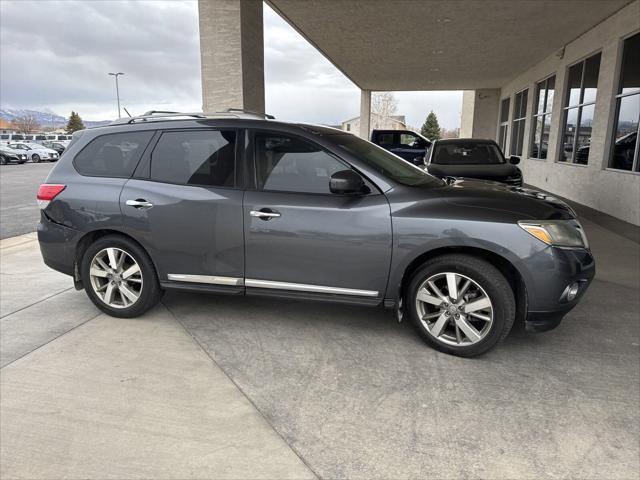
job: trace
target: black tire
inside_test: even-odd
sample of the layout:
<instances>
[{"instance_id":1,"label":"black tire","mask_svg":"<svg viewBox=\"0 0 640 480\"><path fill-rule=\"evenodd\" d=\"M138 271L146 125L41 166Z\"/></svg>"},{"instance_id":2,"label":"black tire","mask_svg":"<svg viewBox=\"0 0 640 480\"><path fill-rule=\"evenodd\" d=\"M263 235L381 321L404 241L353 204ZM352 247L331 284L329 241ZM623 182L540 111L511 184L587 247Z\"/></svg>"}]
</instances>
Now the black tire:
<instances>
[{"instance_id":1,"label":"black tire","mask_svg":"<svg viewBox=\"0 0 640 480\"><path fill-rule=\"evenodd\" d=\"M89 246L85 252L81 261L81 275L84 288L91 301L102 311L114 317L127 318L133 318L141 315L156 305L165 293L160 287L156 270L149 256L139 244L121 235L114 234L101 237ZM124 251L136 261L140 268L143 283L139 298L131 306L123 308L115 308L108 305L97 295L92 286L89 273L91 263L95 255L104 249L114 247Z\"/></svg>"},{"instance_id":2,"label":"black tire","mask_svg":"<svg viewBox=\"0 0 640 480\"><path fill-rule=\"evenodd\" d=\"M515 300L512 288L502 273L495 267L486 261L470 255L456 254L450 254L433 258L421 266L414 274L405 293L406 310L414 326L428 345L445 353L463 357L472 357L484 353L493 348L506 337L513 325L516 313ZM433 336L428 330L420 319L416 304L416 297L420 286L428 279L434 275L446 272L453 272L467 277L475 282L485 291L493 306L493 320L484 337L475 343L462 346L449 344Z\"/></svg>"},{"instance_id":3,"label":"black tire","mask_svg":"<svg viewBox=\"0 0 640 480\"><path fill-rule=\"evenodd\" d=\"M32 163L39 163L40 161L40 156L37 154L33 154L31 159L32 161Z\"/></svg>"},{"instance_id":4,"label":"black tire","mask_svg":"<svg viewBox=\"0 0 640 480\"><path fill-rule=\"evenodd\" d=\"M8 163L5 157L4 156L0 156L0 164L2 165L6 165Z\"/></svg>"}]
</instances>

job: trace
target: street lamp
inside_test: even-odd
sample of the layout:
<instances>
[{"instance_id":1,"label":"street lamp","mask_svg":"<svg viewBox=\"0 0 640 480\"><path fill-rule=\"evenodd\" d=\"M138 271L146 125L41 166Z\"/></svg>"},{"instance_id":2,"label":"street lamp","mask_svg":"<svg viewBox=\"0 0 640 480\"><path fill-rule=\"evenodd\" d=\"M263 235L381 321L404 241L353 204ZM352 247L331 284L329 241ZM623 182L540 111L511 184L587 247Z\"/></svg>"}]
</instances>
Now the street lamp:
<instances>
[{"instance_id":1,"label":"street lamp","mask_svg":"<svg viewBox=\"0 0 640 480\"><path fill-rule=\"evenodd\" d=\"M117 97L118 113L118 117L121 118L120 102L119 95L118 76L120 75L124 75L124 73L122 72L113 73L109 72L108 75L113 76L115 77L116 89Z\"/></svg>"}]
</instances>

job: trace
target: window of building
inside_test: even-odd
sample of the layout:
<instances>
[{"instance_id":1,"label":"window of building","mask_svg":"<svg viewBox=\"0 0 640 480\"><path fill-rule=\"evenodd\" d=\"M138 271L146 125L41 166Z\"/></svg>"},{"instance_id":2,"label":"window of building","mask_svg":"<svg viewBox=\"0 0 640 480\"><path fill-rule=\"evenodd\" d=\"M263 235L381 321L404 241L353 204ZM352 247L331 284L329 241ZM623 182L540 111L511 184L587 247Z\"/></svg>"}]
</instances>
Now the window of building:
<instances>
[{"instance_id":1,"label":"window of building","mask_svg":"<svg viewBox=\"0 0 640 480\"><path fill-rule=\"evenodd\" d=\"M514 102L514 113L512 123L512 132L510 154L519 156L522 155L524 136L524 130L527 111L528 89L526 89L516 94Z\"/></svg>"},{"instance_id":2,"label":"window of building","mask_svg":"<svg viewBox=\"0 0 640 480\"><path fill-rule=\"evenodd\" d=\"M613 134L609 163L609 168L639 172L640 168L639 152L640 146L640 33L624 40L623 47L623 54L618 92L616 96L616 117Z\"/></svg>"},{"instance_id":3,"label":"window of building","mask_svg":"<svg viewBox=\"0 0 640 480\"><path fill-rule=\"evenodd\" d=\"M562 146L558 160L562 162L578 163L586 165L588 161L594 114L601 54L599 53L570 67L568 72L563 124Z\"/></svg>"},{"instance_id":4,"label":"window of building","mask_svg":"<svg viewBox=\"0 0 640 480\"><path fill-rule=\"evenodd\" d=\"M346 131L348 131L348 133L351 129L351 125L352 124L348 123L346 125Z\"/></svg>"},{"instance_id":5,"label":"window of building","mask_svg":"<svg viewBox=\"0 0 640 480\"><path fill-rule=\"evenodd\" d=\"M501 101L500 117L499 138L499 142L500 147L505 154L506 152L506 144L508 132L508 124L510 104L510 98L506 98Z\"/></svg>"},{"instance_id":6,"label":"window of building","mask_svg":"<svg viewBox=\"0 0 640 480\"><path fill-rule=\"evenodd\" d=\"M137 132L120 133L103 135L94 139L77 154L73 161L75 168L81 175L128 178L132 175L145 148L153 136L154 131L141 131Z\"/></svg>"},{"instance_id":7,"label":"window of building","mask_svg":"<svg viewBox=\"0 0 640 480\"><path fill-rule=\"evenodd\" d=\"M329 183L331 175L336 172L349 168L316 145L298 138L277 134L256 134L255 141L255 156L258 188L265 190L307 193L324 194L330 194Z\"/></svg>"},{"instance_id":8,"label":"window of building","mask_svg":"<svg viewBox=\"0 0 640 480\"><path fill-rule=\"evenodd\" d=\"M155 181L180 184L225 187L233 187L235 183L235 131L200 130L188 131L164 132L153 151L151 158L151 179Z\"/></svg>"},{"instance_id":9,"label":"window of building","mask_svg":"<svg viewBox=\"0 0 640 480\"><path fill-rule=\"evenodd\" d=\"M536 96L534 105L533 126L533 132L530 152L529 157L543 159L547 159L550 127L555 85L555 76L552 76L536 84Z\"/></svg>"}]
</instances>

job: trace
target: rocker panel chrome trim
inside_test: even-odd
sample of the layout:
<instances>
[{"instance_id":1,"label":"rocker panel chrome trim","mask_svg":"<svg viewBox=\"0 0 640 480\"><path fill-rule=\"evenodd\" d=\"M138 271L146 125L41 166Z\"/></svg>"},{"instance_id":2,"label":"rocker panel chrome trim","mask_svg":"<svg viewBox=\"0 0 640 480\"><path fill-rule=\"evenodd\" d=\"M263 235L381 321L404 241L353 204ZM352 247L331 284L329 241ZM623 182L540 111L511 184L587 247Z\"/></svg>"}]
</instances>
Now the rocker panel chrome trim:
<instances>
[{"instance_id":1,"label":"rocker panel chrome trim","mask_svg":"<svg viewBox=\"0 0 640 480\"><path fill-rule=\"evenodd\" d=\"M220 276L194 275L186 274L168 274L167 276L168 280L183 282L198 283L239 286L243 284L243 278Z\"/></svg>"},{"instance_id":2,"label":"rocker panel chrome trim","mask_svg":"<svg viewBox=\"0 0 640 480\"><path fill-rule=\"evenodd\" d=\"M377 297L379 293L378 291L363 290L315 285L263 280L253 279L245 279L244 283L246 287L286 290L320 293L358 296L371 297Z\"/></svg>"}]
</instances>

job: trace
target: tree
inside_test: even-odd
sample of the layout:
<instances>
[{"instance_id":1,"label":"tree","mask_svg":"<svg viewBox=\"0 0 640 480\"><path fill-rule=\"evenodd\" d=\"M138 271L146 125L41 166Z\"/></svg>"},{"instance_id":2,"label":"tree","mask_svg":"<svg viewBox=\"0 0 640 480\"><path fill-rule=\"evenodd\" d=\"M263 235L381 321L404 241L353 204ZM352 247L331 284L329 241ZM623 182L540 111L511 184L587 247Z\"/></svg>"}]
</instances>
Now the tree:
<instances>
[{"instance_id":1,"label":"tree","mask_svg":"<svg viewBox=\"0 0 640 480\"><path fill-rule=\"evenodd\" d=\"M371 105L371 114L372 112L371 125L372 128L379 128L377 117L383 124L385 119L393 116L397 113L398 107L398 101L392 92L376 92L372 94Z\"/></svg>"},{"instance_id":2,"label":"tree","mask_svg":"<svg viewBox=\"0 0 640 480\"><path fill-rule=\"evenodd\" d=\"M40 129L40 125L36 119L36 118L30 115L24 115L13 119L12 123L17 132L23 134L27 134L32 133Z\"/></svg>"},{"instance_id":3,"label":"tree","mask_svg":"<svg viewBox=\"0 0 640 480\"><path fill-rule=\"evenodd\" d=\"M70 134L76 131L86 129L81 118L78 113L72 111L67 124L66 128L66 132Z\"/></svg>"},{"instance_id":4,"label":"tree","mask_svg":"<svg viewBox=\"0 0 640 480\"><path fill-rule=\"evenodd\" d=\"M436 114L432 111L430 111L421 129L421 134L427 138L431 140L436 140L441 138L441 131Z\"/></svg>"}]
</instances>

